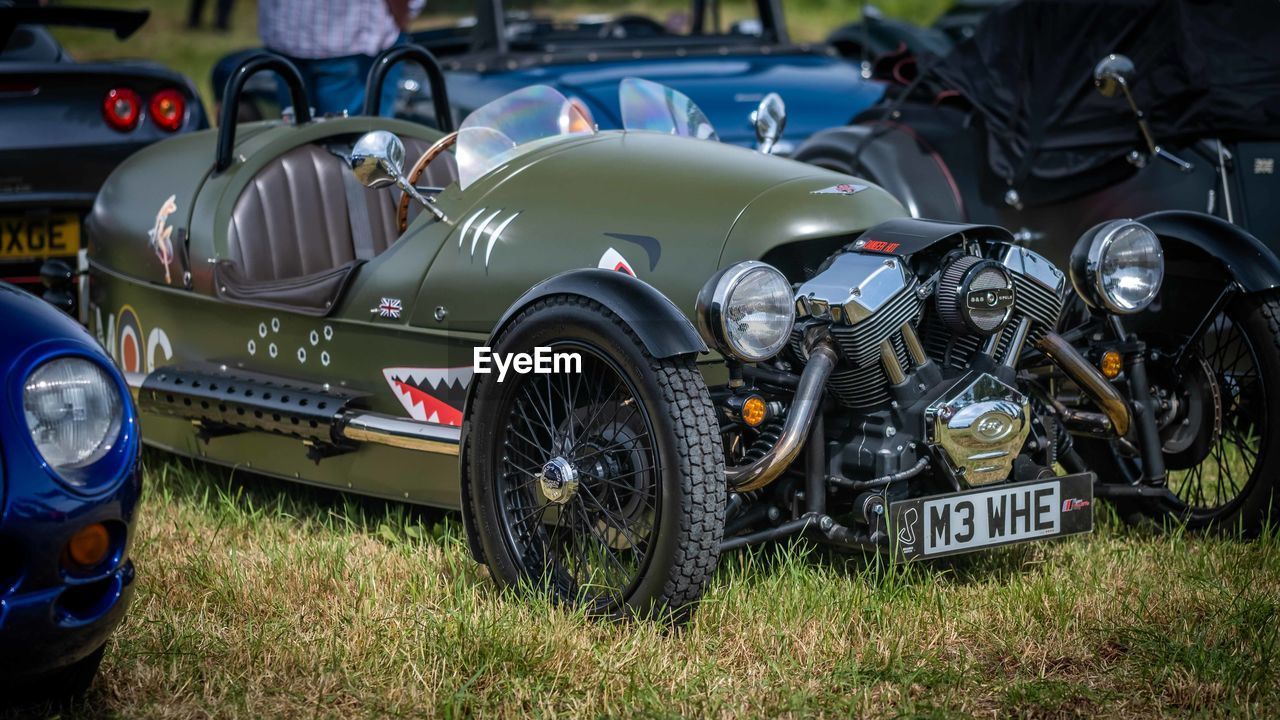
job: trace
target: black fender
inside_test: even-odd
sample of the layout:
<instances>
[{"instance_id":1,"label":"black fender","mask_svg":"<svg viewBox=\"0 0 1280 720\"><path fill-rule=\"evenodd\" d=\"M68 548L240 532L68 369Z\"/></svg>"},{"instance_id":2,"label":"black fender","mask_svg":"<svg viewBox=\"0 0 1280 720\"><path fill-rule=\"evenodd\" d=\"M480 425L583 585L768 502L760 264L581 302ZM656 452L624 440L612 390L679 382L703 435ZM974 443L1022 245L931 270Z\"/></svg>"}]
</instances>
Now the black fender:
<instances>
[{"instance_id":1,"label":"black fender","mask_svg":"<svg viewBox=\"0 0 1280 720\"><path fill-rule=\"evenodd\" d=\"M877 184L898 199L913 217L963 222L967 217L959 187L942 157L906 125L885 121L854 125L823 130L805 141L792 155L793 159L863 178Z\"/></svg>"},{"instance_id":2,"label":"black fender","mask_svg":"<svg viewBox=\"0 0 1280 720\"><path fill-rule=\"evenodd\" d=\"M1193 211L1171 210L1151 213L1135 219L1160 236L1167 258L1196 251L1212 259L1248 293L1262 292L1280 286L1280 260L1273 251L1246 230L1217 217Z\"/></svg>"},{"instance_id":3,"label":"black fender","mask_svg":"<svg viewBox=\"0 0 1280 720\"><path fill-rule=\"evenodd\" d=\"M587 268L567 271L542 281L528 290L512 304L494 326L485 345L492 347L511 320L529 305L543 298L560 295L580 296L596 301L618 315L636 334L650 354L659 359L707 352L708 348L694 326L675 304L653 286L626 273L600 268ZM483 550L475 531L476 520L473 515L468 468L468 443L470 432L470 410L478 383L474 380L469 384L464 402L459 451L463 527L472 556L478 562L485 562Z\"/></svg>"}]
</instances>

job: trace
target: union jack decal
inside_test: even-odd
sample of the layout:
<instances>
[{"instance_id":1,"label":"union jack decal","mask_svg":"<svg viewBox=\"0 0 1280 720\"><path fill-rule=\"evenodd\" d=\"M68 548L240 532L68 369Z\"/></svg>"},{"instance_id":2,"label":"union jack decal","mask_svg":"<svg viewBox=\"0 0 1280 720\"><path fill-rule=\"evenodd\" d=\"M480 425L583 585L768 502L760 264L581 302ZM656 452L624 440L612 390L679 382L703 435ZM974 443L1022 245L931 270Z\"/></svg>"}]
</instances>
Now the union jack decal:
<instances>
[{"instance_id":1,"label":"union jack decal","mask_svg":"<svg viewBox=\"0 0 1280 720\"><path fill-rule=\"evenodd\" d=\"M370 311L383 318L398 319L401 317L402 309L402 303L400 299L383 297L377 306Z\"/></svg>"}]
</instances>

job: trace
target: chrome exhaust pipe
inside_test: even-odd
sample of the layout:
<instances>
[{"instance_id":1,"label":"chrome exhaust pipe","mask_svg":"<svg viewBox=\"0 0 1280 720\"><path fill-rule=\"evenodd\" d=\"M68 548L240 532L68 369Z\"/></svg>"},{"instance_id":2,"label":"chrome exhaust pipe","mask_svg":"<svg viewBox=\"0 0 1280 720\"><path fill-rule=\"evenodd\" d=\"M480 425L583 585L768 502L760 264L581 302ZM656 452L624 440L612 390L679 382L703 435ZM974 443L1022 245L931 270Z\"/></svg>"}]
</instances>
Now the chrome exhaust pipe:
<instances>
[{"instance_id":1,"label":"chrome exhaust pipe","mask_svg":"<svg viewBox=\"0 0 1280 720\"><path fill-rule=\"evenodd\" d=\"M743 492L758 489L771 483L796 460L808 437L813 420L819 410L827 382L837 362L837 355L830 338L824 335L809 346L809 358L798 383L793 402L784 424L778 441L768 452L752 463L742 466L729 466L725 468L726 477L734 491Z\"/></svg>"},{"instance_id":2,"label":"chrome exhaust pipe","mask_svg":"<svg viewBox=\"0 0 1280 720\"><path fill-rule=\"evenodd\" d=\"M1129 406L1125 400L1100 372L1069 343L1057 333L1047 332L1036 344L1037 349L1053 362L1078 384L1084 393L1103 411L1115 433L1122 438L1128 434L1132 419Z\"/></svg>"},{"instance_id":3,"label":"chrome exhaust pipe","mask_svg":"<svg viewBox=\"0 0 1280 720\"><path fill-rule=\"evenodd\" d=\"M458 455L459 449L460 428L420 422L412 419L365 411L349 411L336 418L334 434L343 439L356 442L378 444L439 454Z\"/></svg>"}]
</instances>

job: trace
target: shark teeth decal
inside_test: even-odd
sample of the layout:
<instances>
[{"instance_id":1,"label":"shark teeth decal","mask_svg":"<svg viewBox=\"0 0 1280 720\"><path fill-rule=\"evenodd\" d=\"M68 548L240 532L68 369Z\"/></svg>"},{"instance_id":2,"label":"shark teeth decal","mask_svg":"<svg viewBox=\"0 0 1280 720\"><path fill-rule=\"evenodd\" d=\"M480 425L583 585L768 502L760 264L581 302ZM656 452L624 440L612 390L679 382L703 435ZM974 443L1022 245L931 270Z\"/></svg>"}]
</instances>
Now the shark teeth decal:
<instances>
[{"instance_id":1,"label":"shark teeth decal","mask_svg":"<svg viewBox=\"0 0 1280 720\"><path fill-rule=\"evenodd\" d=\"M466 389L471 380L473 372L471 367L434 368L393 367L383 369L384 378L409 415L419 421L460 427Z\"/></svg>"}]
</instances>

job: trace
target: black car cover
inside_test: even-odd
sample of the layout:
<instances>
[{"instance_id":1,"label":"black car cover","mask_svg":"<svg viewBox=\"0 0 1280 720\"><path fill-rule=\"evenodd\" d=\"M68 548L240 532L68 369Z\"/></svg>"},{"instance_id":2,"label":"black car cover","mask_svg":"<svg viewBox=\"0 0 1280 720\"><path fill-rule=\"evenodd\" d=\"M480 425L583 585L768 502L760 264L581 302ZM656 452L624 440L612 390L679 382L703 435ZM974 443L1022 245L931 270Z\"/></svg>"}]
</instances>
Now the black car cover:
<instances>
[{"instance_id":1,"label":"black car cover","mask_svg":"<svg viewBox=\"0 0 1280 720\"><path fill-rule=\"evenodd\" d=\"M1093 68L1108 53L1126 54L1137 66L1132 88L1138 106L1146 113L1156 141L1170 144L1202 138L1280 138L1280 3L1275 0L1133 0L1111 1L1036 0L1010 3L991 11L971 38L961 42L944 58L922 58L923 83L932 92L957 91L984 117L989 162L993 171L1015 188L1039 188L1039 195L1052 195L1054 182L1095 170L1145 146L1135 120L1122 96L1104 97L1093 86Z\"/></svg>"}]
</instances>

